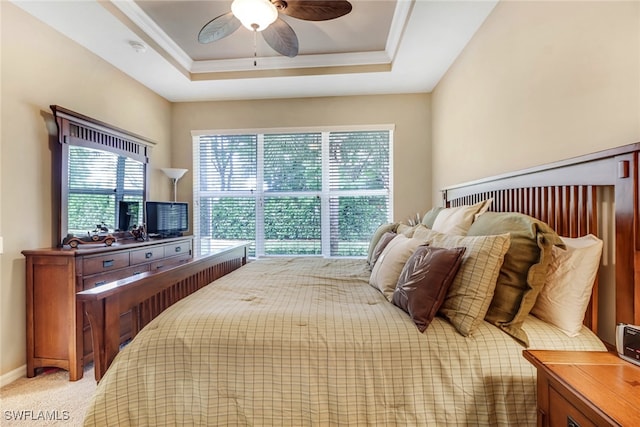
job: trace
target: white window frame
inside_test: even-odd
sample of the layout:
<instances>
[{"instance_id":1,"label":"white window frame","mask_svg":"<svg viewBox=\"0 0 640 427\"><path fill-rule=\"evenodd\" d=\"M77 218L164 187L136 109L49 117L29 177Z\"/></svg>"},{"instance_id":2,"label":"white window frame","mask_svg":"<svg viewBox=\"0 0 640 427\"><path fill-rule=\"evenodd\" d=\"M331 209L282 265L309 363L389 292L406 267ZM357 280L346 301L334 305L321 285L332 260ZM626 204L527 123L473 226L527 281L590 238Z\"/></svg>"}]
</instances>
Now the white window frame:
<instances>
[{"instance_id":1,"label":"white window frame","mask_svg":"<svg viewBox=\"0 0 640 427\"><path fill-rule=\"evenodd\" d=\"M338 126L318 127L285 127L271 128L191 130L193 155L193 219L194 251L196 255L202 254L200 234L200 154L199 145L201 136L218 135L257 135L257 145L256 208L256 220L257 224L263 224L262 209L258 206L264 201L263 180L264 152L264 134L322 133L322 185L320 191L287 193L279 191L278 196L301 196L316 195L321 198L321 220L323 224L328 224L330 219L329 201L331 196L358 196L362 195L363 190L329 190L329 133L336 132L382 131L389 131L389 189L371 190L365 190L369 196L388 195L388 222L393 218L393 179L394 137L395 125L390 124L373 125ZM255 250L256 257L265 256L264 247L264 227L256 227ZM330 252L330 227L321 227L322 256L328 257ZM245 191L240 192L228 192L228 196L239 195L246 195Z\"/></svg>"}]
</instances>

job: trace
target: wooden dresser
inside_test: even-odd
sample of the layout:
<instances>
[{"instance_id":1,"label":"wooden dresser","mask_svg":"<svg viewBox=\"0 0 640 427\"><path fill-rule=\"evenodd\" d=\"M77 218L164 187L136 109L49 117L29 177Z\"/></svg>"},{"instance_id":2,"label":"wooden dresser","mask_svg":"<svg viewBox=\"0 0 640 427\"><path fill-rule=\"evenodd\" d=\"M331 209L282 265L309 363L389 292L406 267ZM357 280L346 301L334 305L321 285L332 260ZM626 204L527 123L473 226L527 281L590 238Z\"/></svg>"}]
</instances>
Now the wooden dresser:
<instances>
[{"instance_id":1,"label":"wooden dresser","mask_svg":"<svg viewBox=\"0 0 640 427\"><path fill-rule=\"evenodd\" d=\"M109 247L102 245L89 245L75 249L59 248L28 250L22 252L26 259L27 349L27 377L36 376L36 369L43 367L58 367L69 371L70 380L74 381L82 378L84 365L93 360L92 345L89 323L80 303L76 299L76 293L88 289L145 272L154 272L192 260L192 236L162 239L144 242L116 243ZM130 338L130 321L122 321L120 333L121 343ZM130 316L128 312L121 316Z\"/></svg>"},{"instance_id":2,"label":"wooden dresser","mask_svg":"<svg viewBox=\"0 0 640 427\"><path fill-rule=\"evenodd\" d=\"M596 352L525 350L522 355L537 368L537 390L538 426L586 427L595 426L633 426L640 425L640 367L623 360L612 352Z\"/></svg>"}]
</instances>

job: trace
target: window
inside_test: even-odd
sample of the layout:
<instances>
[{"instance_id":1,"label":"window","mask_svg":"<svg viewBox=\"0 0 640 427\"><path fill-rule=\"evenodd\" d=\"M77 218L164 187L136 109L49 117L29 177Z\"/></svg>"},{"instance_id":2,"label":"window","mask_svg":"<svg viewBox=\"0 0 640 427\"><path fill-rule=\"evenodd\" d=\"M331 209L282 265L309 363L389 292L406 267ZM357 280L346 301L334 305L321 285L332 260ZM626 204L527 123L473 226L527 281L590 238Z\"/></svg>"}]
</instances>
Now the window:
<instances>
[{"instance_id":1,"label":"window","mask_svg":"<svg viewBox=\"0 0 640 427\"><path fill-rule=\"evenodd\" d=\"M370 237L379 225L391 219L391 160L393 135L391 126L353 129L246 132L194 132L194 229L197 251L206 252L223 241L252 241L252 255L295 255L362 256L366 254Z\"/></svg>"}]
</instances>

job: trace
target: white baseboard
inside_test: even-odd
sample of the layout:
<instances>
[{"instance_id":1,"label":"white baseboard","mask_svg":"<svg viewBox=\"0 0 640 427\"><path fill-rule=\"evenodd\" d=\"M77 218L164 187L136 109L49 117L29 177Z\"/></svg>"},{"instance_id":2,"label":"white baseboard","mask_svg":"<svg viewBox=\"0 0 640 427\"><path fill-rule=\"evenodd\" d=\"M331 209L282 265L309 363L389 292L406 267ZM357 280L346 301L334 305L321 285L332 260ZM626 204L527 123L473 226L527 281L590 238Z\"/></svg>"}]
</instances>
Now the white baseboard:
<instances>
[{"instance_id":1,"label":"white baseboard","mask_svg":"<svg viewBox=\"0 0 640 427\"><path fill-rule=\"evenodd\" d=\"M0 387L3 387L21 378L26 377L26 364L22 366L0 376Z\"/></svg>"}]
</instances>

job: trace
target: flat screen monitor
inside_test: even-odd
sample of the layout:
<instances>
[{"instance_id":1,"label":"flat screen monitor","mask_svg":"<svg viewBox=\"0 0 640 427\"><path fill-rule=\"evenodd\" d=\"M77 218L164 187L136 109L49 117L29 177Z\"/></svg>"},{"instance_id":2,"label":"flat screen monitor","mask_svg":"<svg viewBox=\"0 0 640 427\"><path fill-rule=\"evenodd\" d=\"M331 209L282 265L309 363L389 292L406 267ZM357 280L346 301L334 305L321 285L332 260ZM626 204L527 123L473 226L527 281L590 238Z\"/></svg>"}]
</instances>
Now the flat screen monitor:
<instances>
[{"instance_id":1,"label":"flat screen monitor","mask_svg":"<svg viewBox=\"0 0 640 427\"><path fill-rule=\"evenodd\" d=\"M146 220L146 229L150 237L175 237L182 236L184 232L189 231L188 203L182 202L147 201L145 206Z\"/></svg>"}]
</instances>

